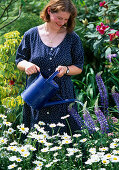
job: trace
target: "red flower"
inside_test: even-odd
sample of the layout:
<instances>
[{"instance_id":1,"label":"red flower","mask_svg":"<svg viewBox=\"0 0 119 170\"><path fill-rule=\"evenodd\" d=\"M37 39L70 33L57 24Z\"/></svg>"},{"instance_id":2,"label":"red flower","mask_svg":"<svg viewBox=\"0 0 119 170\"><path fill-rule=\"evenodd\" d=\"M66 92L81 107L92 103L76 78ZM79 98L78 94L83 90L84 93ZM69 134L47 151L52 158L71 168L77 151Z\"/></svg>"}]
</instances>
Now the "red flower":
<instances>
[{"instance_id":1,"label":"red flower","mask_svg":"<svg viewBox=\"0 0 119 170\"><path fill-rule=\"evenodd\" d=\"M9 85L14 85L15 82L12 80L10 80Z\"/></svg>"},{"instance_id":2,"label":"red flower","mask_svg":"<svg viewBox=\"0 0 119 170\"><path fill-rule=\"evenodd\" d=\"M105 26L102 22L100 25L102 26L97 25L96 28L96 29L102 36L105 32L105 30L110 26Z\"/></svg>"},{"instance_id":3,"label":"red flower","mask_svg":"<svg viewBox=\"0 0 119 170\"><path fill-rule=\"evenodd\" d=\"M116 37L117 35L119 38L119 31L117 31L116 33Z\"/></svg>"},{"instance_id":4,"label":"red flower","mask_svg":"<svg viewBox=\"0 0 119 170\"><path fill-rule=\"evenodd\" d=\"M107 2L104 1L102 2L100 2L99 5L101 7L108 8L108 6L104 4Z\"/></svg>"},{"instance_id":5,"label":"red flower","mask_svg":"<svg viewBox=\"0 0 119 170\"><path fill-rule=\"evenodd\" d=\"M107 2L104 1L99 3L100 7L104 7L104 4Z\"/></svg>"},{"instance_id":6,"label":"red flower","mask_svg":"<svg viewBox=\"0 0 119 170\"><path fill-rule=\"evenodd\" d=\"M114 32L116 33L109 34L110 37L110 41L112 41L117 37L119 37L119 31ZM114 29L110 29L110 31L112 30Z\"/></svg>"}]
</instances>

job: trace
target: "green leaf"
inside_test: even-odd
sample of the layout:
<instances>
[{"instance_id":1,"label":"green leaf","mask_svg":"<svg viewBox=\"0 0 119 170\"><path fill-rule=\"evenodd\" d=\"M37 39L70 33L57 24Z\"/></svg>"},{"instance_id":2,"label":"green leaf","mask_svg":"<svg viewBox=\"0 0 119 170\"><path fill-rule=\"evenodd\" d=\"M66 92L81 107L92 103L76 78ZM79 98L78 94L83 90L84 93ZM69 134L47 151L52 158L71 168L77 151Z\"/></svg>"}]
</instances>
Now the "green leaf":
<instances>
[{"instance_id":1,"label":"green leaf","mask_svg":"<svg viewBox=\"0 0 119 170\"><path fill-rule=\"evenodd\" d=\"M92 29L94 28L94 24L89 24L87 27L87 28Z\"/></svg>"},{"instance_id":2,"label":"green leaf","mask_svg":"<svg viewBox=\"0 0 119 170\"><path fill-rule=\"evenodd\" d=\"M111 49L112 48L108 47L105 52L105 57L106 59L108 55L111 54Z\"/></svg>"},{"instance_id":3,"label":"green leaf","mask_svg":"<svg viewBox=\"0 0 119 170\"><path fill-rule=\"evenodd\" d=\"M94 50L95 49L98 48L101 42L101 40L96 40L94 44L93 45Z\"/></svg>"},{"instance_id":4,"label":"green leaf","mask_svg":"<svg viewBox=\"0 0 119 170\"><path fill-rule=\"evenodd\" d=\"M119 1L114 1L112 2L116 5L119 5Z\"/></svg>"}]
</instances>

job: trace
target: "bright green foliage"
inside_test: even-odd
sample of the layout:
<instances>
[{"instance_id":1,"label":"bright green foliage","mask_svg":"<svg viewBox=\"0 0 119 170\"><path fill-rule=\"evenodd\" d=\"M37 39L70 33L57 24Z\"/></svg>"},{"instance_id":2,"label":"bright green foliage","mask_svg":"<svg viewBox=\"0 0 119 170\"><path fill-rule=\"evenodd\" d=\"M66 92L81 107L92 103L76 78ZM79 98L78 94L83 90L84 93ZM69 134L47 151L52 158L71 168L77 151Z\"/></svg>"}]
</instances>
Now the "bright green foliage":
<instances>
[{"instance_id":1,"label":"bright green foliage","mask_svg":"<svg viewBox=\"0 0 119 170\"><path fill-rule=\"evenodd\" d=\"M1 44L0 47L0 91L1 103L2 107L7 108L13 108L22 104L23 104L23 102L20 96L19 97L20 93L24 86L23 83L24 77L22 72L18 70L15 64L15 60L16 50L19 44L20 44L21 38L19 35L20 33L17 31L13 31L15 32L10 32L5 34L4 36L5 40L4 44Z\"/></svg>"}]
</instances>

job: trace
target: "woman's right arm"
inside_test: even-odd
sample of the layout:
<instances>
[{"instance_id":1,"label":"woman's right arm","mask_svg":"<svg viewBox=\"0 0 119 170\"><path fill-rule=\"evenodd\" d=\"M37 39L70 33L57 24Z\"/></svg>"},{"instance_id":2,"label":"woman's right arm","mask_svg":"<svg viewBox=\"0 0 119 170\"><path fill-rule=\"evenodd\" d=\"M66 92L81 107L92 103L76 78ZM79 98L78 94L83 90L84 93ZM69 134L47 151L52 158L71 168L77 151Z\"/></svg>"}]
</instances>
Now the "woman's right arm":
<instances>
[{"instance_id":1,"label":"woman's right arm","mask_svg":"<svg viewBox=\"0 0 119 170\"><path fill-rule=\"evenodd\" d=\"M29 75L36 73L37 73L38 70L40 73L40 68L36 65L32 63L25 60L23 60L21 61L17 64L17 68L22 71L25 71L26 74Z\"/></svg>"}]
</instances>

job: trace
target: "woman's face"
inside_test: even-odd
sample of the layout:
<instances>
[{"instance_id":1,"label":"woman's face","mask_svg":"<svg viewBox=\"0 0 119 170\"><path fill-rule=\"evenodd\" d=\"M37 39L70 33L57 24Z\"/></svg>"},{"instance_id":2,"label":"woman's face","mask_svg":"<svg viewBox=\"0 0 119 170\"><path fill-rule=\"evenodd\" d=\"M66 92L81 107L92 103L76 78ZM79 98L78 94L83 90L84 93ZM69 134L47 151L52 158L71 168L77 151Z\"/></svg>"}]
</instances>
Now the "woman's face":
<instances>
[{"instance_id":1,"label":"woman's face","mask_svg":"<svg viewBox=\"0 0 119 170\"><path fill-rule=\"evenodd\" d=\"M70 16L70 13L66 12L60 11L56 13L51 13L49 8L48 14L50 15L50 21L52 24L58 28L60 28L67 23Z\"/></svg>"}]
</instances>

